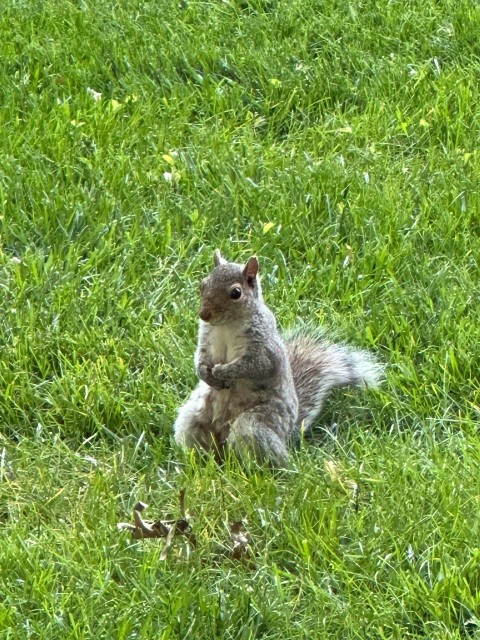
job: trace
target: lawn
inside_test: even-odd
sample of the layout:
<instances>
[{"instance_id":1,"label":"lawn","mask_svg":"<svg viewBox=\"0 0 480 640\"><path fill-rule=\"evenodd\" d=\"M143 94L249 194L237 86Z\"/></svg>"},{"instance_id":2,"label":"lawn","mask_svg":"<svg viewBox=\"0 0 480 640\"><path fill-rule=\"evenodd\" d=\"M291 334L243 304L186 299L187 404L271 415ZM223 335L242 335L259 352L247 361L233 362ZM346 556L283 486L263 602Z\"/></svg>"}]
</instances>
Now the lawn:
<instances>
[{"instance_id":1,"label":"lawn","mask_svg":"<svg viewBox=\"0 0 480 640\"><path fill-rule=\"evenodd\" d=\"M480 134L480 5L473 0L361 2L357 0L179 0L2 0L0 20L0 639L229 639L480 639L480 380L479 376ZM199 280L209 271L215 246L239 262L255 253L261 261L265 299L285 329L302 320L325 326L334 336L376 353L387 369L381 390L335 392L314 429L282 472L243 466L232 456L222 465L177 449L171 433L176 410L195 383L192 359L196 341ZM130 521L138 499L149 504L145 519L179 519L181 490L194 538L135 540L116 524ZM241 521L246 543L236 554L231 524Z\"/></svg>"}]
</instances>

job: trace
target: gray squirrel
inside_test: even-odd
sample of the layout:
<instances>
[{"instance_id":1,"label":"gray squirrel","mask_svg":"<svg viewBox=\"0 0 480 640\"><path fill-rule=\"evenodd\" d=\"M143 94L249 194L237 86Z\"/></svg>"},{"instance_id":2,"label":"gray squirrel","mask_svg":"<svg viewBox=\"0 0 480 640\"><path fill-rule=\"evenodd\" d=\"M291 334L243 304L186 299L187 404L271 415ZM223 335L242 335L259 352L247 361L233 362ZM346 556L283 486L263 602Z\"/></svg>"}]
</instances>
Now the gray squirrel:
<instances>
[{"instance_id":1,"label":"gray squirrel","mask_svg":"<svg viewBox=\"0 0 480 640\"><path fill-rule=\"evenodd\" d=\"M258 274L259 264L256 257L251 257L245 265L227 262L217 249L214 254L214 268L201 284L201 301L198 344L194 359L195 369L200 382L178 413L174 426L175 442L189 448L196 447L212 451L221 458L228 446L242 458L251 453L257 460L268 461L277 467L285 465L288 458L288 444L309 428L321 410L325 397L332 388L349 385L377 387L382 375L382 368L369 353L346 346L330 343L314 332L300 330L283 340L278 330L274 315L264 303Z\"/></svg>"}]
</instances>

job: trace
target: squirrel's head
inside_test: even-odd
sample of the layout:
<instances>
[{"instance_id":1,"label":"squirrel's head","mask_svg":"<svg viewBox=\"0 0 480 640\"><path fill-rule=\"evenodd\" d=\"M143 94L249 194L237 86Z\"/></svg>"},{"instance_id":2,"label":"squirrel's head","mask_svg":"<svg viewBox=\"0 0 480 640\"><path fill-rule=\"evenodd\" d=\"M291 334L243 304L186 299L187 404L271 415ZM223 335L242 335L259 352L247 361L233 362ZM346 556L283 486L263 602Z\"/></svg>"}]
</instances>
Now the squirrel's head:
<instances>
[{"instance_id":1,"label":"squirrel's head","mask_svg":"<svg viewBox=\"0 0 480 640\"><path fill-rule=\"evenodd\" d=\"M201 320L213 325L219 325L247 319L252 315L258 300L262 299L260 282L258 277L259 263L255 256L251 257L245 265L228 262L222 257L218 248L214 254L214 268L202 282L200 287L201 295L201 306L199 314Z\"/></svg>"}]
</instances>

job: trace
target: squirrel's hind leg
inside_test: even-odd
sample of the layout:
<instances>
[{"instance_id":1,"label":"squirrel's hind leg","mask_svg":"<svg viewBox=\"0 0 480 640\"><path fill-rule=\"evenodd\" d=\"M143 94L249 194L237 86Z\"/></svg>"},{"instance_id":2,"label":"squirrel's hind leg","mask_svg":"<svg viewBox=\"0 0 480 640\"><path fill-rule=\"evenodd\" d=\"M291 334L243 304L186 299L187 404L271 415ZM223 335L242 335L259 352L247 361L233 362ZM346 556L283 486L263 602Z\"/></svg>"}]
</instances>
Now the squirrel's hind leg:
<instances>
[{"instance_id":1,"label":"squirrel's hind leg","mask_svg":"<svg viewBox=\"0 0 480 640\"><path fill-rule=\"evenodd\" d=\"M210 388L205 383L201 382L194 390L184 404L180 408L174 426L174 438L177 443L187 448L202 448L208 450L214 446L214 438L211 430L212 418L212 406L209 398Z\"/></svg>"},{"instance_id":2,"label":"squirrel's hind leg","mask_svg":"<svg viewBox=\"0 0 480 640\"><path fill-rule=\"evenodd\" d=\"M266 409L255 408L242 413L233 423L226 441L227 445L234 450L238 457L242 460L246 456L251 455L260 462L267 461L276 466L284 466L289 458L286 443L278 433L283 433L284 429L272 426L272 417Z\"/></svg>"}]
</instances>

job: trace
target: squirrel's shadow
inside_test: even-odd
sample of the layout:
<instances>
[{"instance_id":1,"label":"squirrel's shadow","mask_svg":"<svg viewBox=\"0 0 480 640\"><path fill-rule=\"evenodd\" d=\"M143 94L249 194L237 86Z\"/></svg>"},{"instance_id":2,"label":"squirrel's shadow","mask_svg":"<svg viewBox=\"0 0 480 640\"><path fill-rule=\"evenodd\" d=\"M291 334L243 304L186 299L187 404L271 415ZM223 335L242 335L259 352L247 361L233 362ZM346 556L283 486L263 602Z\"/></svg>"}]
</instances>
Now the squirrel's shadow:
<instances>
[{"instance_id":1,"label":"squirrel's shadow","mask_svg":"<svg viewBox=\"0 0 480 640\"><path fill-rule=\"evenodd\" d=\"M320 414L311 427L290 442L290 449L298 451L304 448L325 446L335 442L338 438L349 439L354 437L354 432L358 430L370 430L376 426L375 414L371 406L362 396L353 390L346 393L344 389L336 389L331 391L328 399L325 403ZM358 401L354 406L351 402L352 398Z\"/></svg>"}]
</instances>

